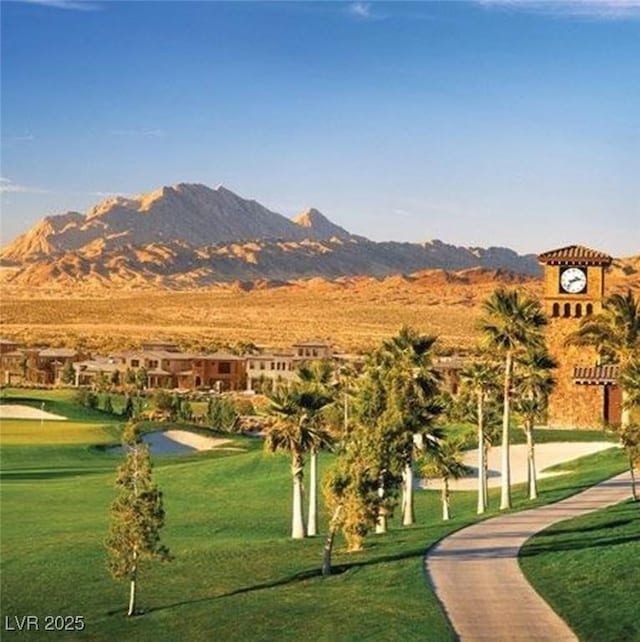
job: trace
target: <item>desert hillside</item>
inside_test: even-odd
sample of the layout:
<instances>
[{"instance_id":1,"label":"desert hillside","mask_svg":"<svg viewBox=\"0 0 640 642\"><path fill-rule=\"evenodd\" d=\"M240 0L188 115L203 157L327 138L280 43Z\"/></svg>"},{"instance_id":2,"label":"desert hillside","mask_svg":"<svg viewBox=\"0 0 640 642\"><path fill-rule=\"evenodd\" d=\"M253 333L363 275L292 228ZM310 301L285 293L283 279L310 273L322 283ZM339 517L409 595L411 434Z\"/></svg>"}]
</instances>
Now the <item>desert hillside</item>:
<instances>
[{"instance_id":1,"label":"desert hillside","mask_svg":"<svg viewBox=\"0 0 640 642\"><path fill-rule=\"evenodd\" d=\"M517 286L536 296L542 295L542 281L503 271L474 268L453 273L441 270L431 270L376 279L371 277L342 277L332 280L316 278L289 282L261 281L228 283L191 291L173 292L160 289L135 292L123 290L84 292L62 296L57 292L12 286L6 287L0 315L0 334L31 344L72 345L82 344L93 350L106 350L137 345L150 336L178 341L184 347L207 347L244 341L284 347L297 340L313 337L327 338L345 350L365 350L381 339L395 332L404 323L439 336L443 347L455 348L472 346L478 335L475 323L481 313L481 303L498 285ZM640 292L640 261L636 258L617 262L609 269L608 292L621 291L630 287Z\"/></svg>"},{"instance_id":2,"label":"desert hillside","mask_svg":"<svg viewBox=\"0 0 640 642\"><path fill-rule=\"evenodd\" d=\"M47 217L0 252L1 283L48 289L56 285L66 289L121 289L160 288L184 290L237 281L290 280L319 277L333 279L343 276L384 276L435 268L457 270L477 267L508 270L521 274L538 275L540 270L534 255L522 256L507 248L464 248L437 241L421 243L373 242L361 236L353 235L312 208L291 220L269 210L255 201L242 198L224 187L212 189L202 185L179 184L136 197L115 197L100 203L83 215L77 212Z\"/></svg>"}]
</instances>

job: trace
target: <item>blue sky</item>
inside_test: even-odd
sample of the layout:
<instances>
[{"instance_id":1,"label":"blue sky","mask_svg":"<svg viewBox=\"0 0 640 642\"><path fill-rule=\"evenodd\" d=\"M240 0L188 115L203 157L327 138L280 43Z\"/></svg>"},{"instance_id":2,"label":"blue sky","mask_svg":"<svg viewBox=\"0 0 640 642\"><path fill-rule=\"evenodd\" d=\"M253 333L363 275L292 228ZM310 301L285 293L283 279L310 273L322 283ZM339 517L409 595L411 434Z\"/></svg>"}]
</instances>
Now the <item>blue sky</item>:
<instances>
[{"instance_id":1,"label":"blue sky","mask_svg":"<svg viewBox=\"0 0 640 642\"><path fill-rule=\"evenodd\" d=\"M640 0L411 2L88 2L84 0L43 0L28 2L2 2L2 239L4 244L47 214L86 209L112 193L135 194L178 182L221 184L288 216L312 206L351 231L378 240L441 240L461 245L503 245L528 253L573 243L587 244L619 256L640 254Z\"/></svg>"}]
</instances>

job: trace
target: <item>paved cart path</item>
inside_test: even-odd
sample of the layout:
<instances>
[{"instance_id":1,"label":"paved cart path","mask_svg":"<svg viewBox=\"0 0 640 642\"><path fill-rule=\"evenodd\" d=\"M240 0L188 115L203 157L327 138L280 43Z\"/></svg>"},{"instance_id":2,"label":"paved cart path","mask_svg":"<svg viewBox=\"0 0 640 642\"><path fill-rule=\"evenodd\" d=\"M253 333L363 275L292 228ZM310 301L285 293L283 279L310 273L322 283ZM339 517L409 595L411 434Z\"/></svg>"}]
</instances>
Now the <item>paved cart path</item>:
<instances>
[{"instance_id":1,"label":"paved cart path","mask_svg":"<svg viewBox=\"0 0 640 642\"><path fill-rule=\"evenodd\" d=\"M574 496L547 506L492 518L465 528L445 538L427 553L425 564L437 595L461 641L490 640L494 642L523 641L531 642L577 640L574 633L529 584L518 566L518 551L528 538L554 523L592 512L620 502L631 496L630 476L627 472L590 488Z\"/></svg>"}]
</instances>

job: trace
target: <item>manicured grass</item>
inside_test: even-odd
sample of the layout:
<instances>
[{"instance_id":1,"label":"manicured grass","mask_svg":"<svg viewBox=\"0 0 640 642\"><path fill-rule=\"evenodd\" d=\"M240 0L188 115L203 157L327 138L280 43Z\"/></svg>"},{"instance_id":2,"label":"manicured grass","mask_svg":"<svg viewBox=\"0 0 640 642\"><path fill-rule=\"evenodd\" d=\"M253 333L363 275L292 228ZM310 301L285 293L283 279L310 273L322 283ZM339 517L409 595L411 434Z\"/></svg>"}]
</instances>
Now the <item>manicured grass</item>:
<instances>
[{"instance_id":1,"label":"manicured grass","mask_svg":"<svg viewBox=\"0 0 640 642\"><path fill-rule=\"evenodd\" d=\"M81 406L74 401L79 391L72 389L44 390L9 388L1 391L0 396L0 402L14 404L31 406L39 410L43 409L48 412L65 417L69 420L85 422L96 422L101 423L122 421L122 418L117 415L106 413L100 410L94 410ZM119 402L114 394L113 399L117 410L119 407Z\"/></svg>"},{"instance_id":2,"label":"manicured grass","mask_svg":"<svg viewBox=\"0 0 640 642\"><path fill-rule=\"evenodd\" d=\"M629 501L594 513L560 523L540 533L527 542L521 553L521 567L534 587L569 624L583 642L614 642L640 640L640 609L638 601L638 562L640 558L640 504Z\"/></svg>"},{"instance_id":3,"label":"manicured grass","mask_svg":"<svg viewBox=\"0 0 640 642\"><path fill-rule=\"evenodd\" d=\"M0 442L2 446L34 444L103 444L117 441L118 433L112 425L106 426L93 423L82 423L70 421L52 421L3 419L0 423Z\"/></svg>"},{"instance_id":4,"label":"manicured grass","mask_svg":"<svg viewBox=\"0 0 640 642\"><path fill-rule=\"evenodd\" d=\"M198 457L160 462L155 473L166 498L167 524L163 537L176 557L171 564L146 566L140 582L140 606L147 611L144 617L128 619L123 616L127 595L127 585L112 581L106 571L103 543L108 529L108 507L114 496L113 481L118 458L78 446L3 447L3 468L6 454L10 465L2 484L2 614L84 614L88 626L84 634L68 634L68 639L205 640L245 640L298 639L304 634L319 640L401 640L412 639L451 640L454 636L422 573L422 558L428 547L449 532L475 520L475 493L455 493L452 522L441 523L438 493L430 491L417 492L418 525L403 529L394 521L389 535L369 537L364 553L344 554L338 540L335 562L342 572L324 580L319 575L322 538L294 542L288 538L290 489L289 458L252 451L222 458ZM625 468L619 451L606 451L575 465L572 475L541 481L541 502L562 497ZM514 491L514 504L521 507L527 504L522 486ZM321 471L330 463L331 456L321 457ZM498 506L496 490L491 495L493 507ZM42 639L25 633L22 639Z\"/></svg>"}]
</instances>

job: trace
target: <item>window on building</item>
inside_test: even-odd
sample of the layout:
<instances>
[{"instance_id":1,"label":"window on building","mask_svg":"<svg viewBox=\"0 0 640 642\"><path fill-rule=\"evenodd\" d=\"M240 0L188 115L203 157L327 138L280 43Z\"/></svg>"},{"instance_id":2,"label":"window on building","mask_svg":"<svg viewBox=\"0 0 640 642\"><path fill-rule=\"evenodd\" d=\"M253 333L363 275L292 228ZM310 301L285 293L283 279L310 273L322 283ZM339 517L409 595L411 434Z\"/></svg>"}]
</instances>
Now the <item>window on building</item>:
<instances>
[{"instance_id":1,"label":"window on building","mask_svg":"<svg viewBox=\"0 0 640 642\"><path fill-rule=\"evenodd\" d=\"M552 316L555 317L559 317L560 315L560 304L558 303L554 303L553 305L552 312Z\"/></svg>"},{"instance_id":2,"label":"window on building","mask_svg":"<svg viewBox=\"0 0 640 642\"><path fill-rule=\"evenodd\" d=\"M571 316L571 305L570 303L566 303L564 304L563 317L567 318Z\"/></svg>"},{"instance_id":3,"label":"window on building","mask_svg":"<svg viewBox=\"0 0 640 642\"><path fill-rule=\"evenodd\" d=\"M586 315L589 316L593 314L593 305L590 303L589 302L586 306Z\"/></svg>"},{"instance_id":4,"label":"window on building","mask_svg":"<svg viewBox=\"0 0 640 642\"><path fill-rule=\"evenodd\" d=\"M260 370L264 370L265 368L265 364L264 362L260 362Z\"/></svg>"},{"instance_id":5,"label":"window on building","mask_svg":"<svg viewBox=\"0 0 640 642\"><path fill-rule=\"evenodd\" d=\"M139 367L140 363L138 359L132 359L131 362L131 367L135 367L133 368Z\"/></svg>"},{"instance_id":6,"label":"window on building","mask_svg":"<svg viewBox=\"0 0 640 642\"><path fill-rule=\"evenodd\" d=\"M575 313L575 317L578 318L582 317L582 306L579 302L577 305L576 303Z\"/></svg>"},{"instance_id":7,"label":"window on building","mask_svg":"<svg viewBox=\"0 0 640 642\"><path fill-rule=\"evenodd\" d=\"M221 374L230 374L231 372L231 362L227 362L221 361L218 365L218 372Z\"/></svg>"},{"instance_id":8,"label":"window on building","mask_svg":"<svg viewBox=\"0 0 640 642\"><path fill-rule=\"evenodd\" d=\"M149 360L149 364L148 367L152 369L157 368L158 366L158 360Z\"/></svg>"}]
</instances>

